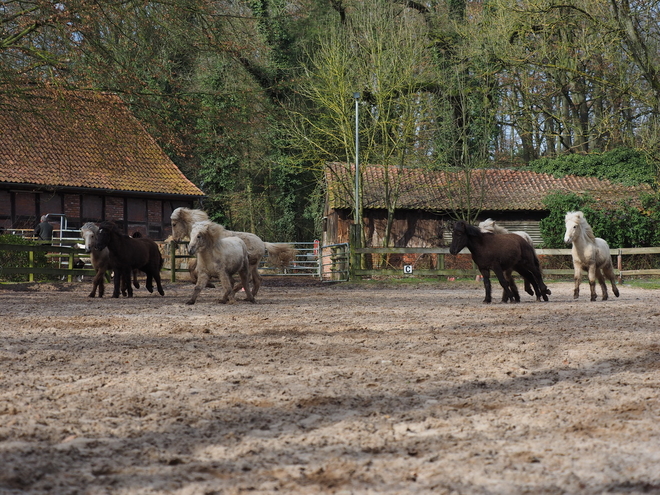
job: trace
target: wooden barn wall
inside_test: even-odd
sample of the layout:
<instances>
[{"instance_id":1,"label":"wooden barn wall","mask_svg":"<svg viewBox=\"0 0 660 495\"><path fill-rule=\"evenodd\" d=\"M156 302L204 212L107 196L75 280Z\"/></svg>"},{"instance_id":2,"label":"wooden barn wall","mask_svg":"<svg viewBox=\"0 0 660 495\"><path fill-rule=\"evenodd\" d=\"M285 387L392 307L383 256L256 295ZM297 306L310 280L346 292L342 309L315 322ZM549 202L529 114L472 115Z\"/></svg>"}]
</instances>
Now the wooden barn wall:
<instances>
[{"instance_id":1,"label":"wooden barn wall","mask_svg":"<svg viewBox=\"0 0 660 495\"><path fill-rule=\"evenodd\" d=\"M94 194L56 193L43 193L28 191L20 191L0 190L0 229L33 229L39 222L40 217L44 214L65 214L70 229L79 229L85 222L99 222L105 220L116 221L124 231L130 234L138 231L143 235L158 240L164 240L171 232L169 216L174 209L181 206L196 207L195 201L168 200L111 196L102 196ZM57 224L59 220L52 220L52 224Z\"/></svg>"},{"instance_id":2,"label":"wooden barn wall","mask_svg":"<svg viewBox=\"0 0 660 495\"><path fill-rule=\"evenodd\" d=\"M403 210L396 212L389 245L396 247L438 247L449 246L451 242L451 226L453 221L449 216L417 210ZM480 219L492 218L509 230L524 230L531 235L536 245L540 245L542 241L539 228L539 222L545 212L518 212L514 214L497 212L484 212ZM349 243L349 234L353 219L351 210L329 210L324 221L324 244ZM364 233L367 247L382 247L387 221L387 212L383 210L366 210L363 219Z\"/></svg>"},{"instance_id":3,"label":"wooden barn wall","mask_svg":"<svg viewBox=\"0 0 660 495\"><path fill-rule=\"evenodd\" d=\"M396 247L430 247L443 246L442 233L445 223L445 219L437 214L412 210L403 210L396 213L392 228L390 244ZM327 213L324 223L324 244L347 243L349 239L350 226L353 222L351 210L331 210ZM363 219L364 235L367 247L382 247L387 221L387 212L383 210L367 210Z\"/></svg>"}]
</instances>

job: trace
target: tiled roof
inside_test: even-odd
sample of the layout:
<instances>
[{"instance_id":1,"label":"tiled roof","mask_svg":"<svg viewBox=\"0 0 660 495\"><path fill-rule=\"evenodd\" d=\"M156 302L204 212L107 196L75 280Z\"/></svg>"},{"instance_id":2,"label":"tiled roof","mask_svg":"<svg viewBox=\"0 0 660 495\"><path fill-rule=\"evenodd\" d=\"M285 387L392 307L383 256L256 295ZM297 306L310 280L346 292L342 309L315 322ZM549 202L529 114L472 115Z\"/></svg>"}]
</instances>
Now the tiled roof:
<instances>
[{"instance_id":1,"label":"tiled roof","mask_svg":"<svg viewBox=\"0 0 660 495\"><path fill-rule=\"evenodd\" d=\"M27 184L51 187L67 187L192 196L204 196L203 192L186 178L116 95L108 94L59 91L42 92L0 102L0 183Z\"/></svg>"},{"instance_id":2,"label":"tiled roof","mask_svg":"<svg viewBox=\"0 0 660 495\"><path fill-rule=\"evenodd\" d=\"M598 201L611 203L630 198L637 198L641 192L653 192L649 186L628 187L591 177L568 176L557 178L547 174L511 169L481 169L471 171L470 189L471 207L489 211L545 210L542 200L551 192L578 193L589 193ZM418 209L441 211L462 209L468 204L465 175L461 173L408 168L400 170L391 166L389 170L389 183L399 187L398 209ZM354 205L353 195L354 187L354 167L343 163L329 163L326 169L329 206L335 209L351 209ZM363 168L362 181L363 207L369 209L385 209L385 167L374 165Z\"/></svg>"}]
</instances>

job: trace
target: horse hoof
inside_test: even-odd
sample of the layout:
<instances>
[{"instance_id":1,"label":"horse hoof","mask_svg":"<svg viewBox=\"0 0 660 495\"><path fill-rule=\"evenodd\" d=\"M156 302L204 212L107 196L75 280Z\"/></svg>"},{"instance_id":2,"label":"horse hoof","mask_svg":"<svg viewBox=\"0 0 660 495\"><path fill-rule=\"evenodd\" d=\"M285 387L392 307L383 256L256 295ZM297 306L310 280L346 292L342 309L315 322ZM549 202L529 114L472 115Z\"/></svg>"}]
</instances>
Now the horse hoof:
<instances>
[{"instance_id":1,"label":"horse hoof","mask_svg":"<svg viewBox=\"0 0 660 495\"><path fill-rule=\"evenodd\" d=\"M158 291L161 296L164 296L164 292L162 289Z\"/></svg>"},{"instance_id":2,"label":"horse hoof","mask_svg":"<svg viewBox=\"0 0 660 495\"><path fill-rule=\"evenodd\" d=\"M195 301L191 300L188 301L187 300L185 304L188 305L194 305L195 303Z\"/></svg>"}]
</instances>

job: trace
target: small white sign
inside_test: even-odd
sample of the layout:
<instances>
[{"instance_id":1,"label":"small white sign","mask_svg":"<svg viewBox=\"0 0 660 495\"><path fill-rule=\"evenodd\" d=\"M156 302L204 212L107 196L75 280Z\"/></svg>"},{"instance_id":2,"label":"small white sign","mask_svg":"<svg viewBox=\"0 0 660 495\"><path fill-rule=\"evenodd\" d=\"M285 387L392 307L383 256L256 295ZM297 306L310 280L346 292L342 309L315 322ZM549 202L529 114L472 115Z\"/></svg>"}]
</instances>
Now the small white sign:
<instances>
[{"instance_id":1,"label":"small white sign","mask_svg":"<svg viewBox=\"0 0 660 495\"><path fill-rule=\"evenodd\" d=\"M404 274L412 274L413 272L413 265L405 265L404 264L403 269Z\"/></svg>"}]
</instances>

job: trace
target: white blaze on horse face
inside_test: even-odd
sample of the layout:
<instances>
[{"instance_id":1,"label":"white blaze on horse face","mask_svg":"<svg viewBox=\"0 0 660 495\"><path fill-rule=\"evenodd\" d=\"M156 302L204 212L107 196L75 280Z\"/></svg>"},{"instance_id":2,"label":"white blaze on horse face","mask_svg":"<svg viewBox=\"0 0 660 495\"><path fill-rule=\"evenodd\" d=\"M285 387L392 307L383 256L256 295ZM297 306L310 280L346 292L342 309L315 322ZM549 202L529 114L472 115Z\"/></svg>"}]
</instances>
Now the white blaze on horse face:
<instances>
[{"instance_id":1,"label":"white blaze on horse face","mask_svg":"<svg viewBox=\"0 0 660 495\"><path fill-rule=\"evenodd\" d=\"M94 237L95 237L93 232L89 230L84 230L83 232L82 230L82 235L85 242L85 251L88 253L92 251L94 244Z\"/></svg>"},{"instance_id":2,"label":"white blaze on horse face","mask_svg":"<svg viewBox=\"0 0 660 495\"><path fill-rule=\"evenodd\" d=\"M568 244L572 243L575 235L578 229L578 224L575 222L571 221L567 221L566 224L566 230L564 240L565 243Z\"/></svg>"}]
</instances>

